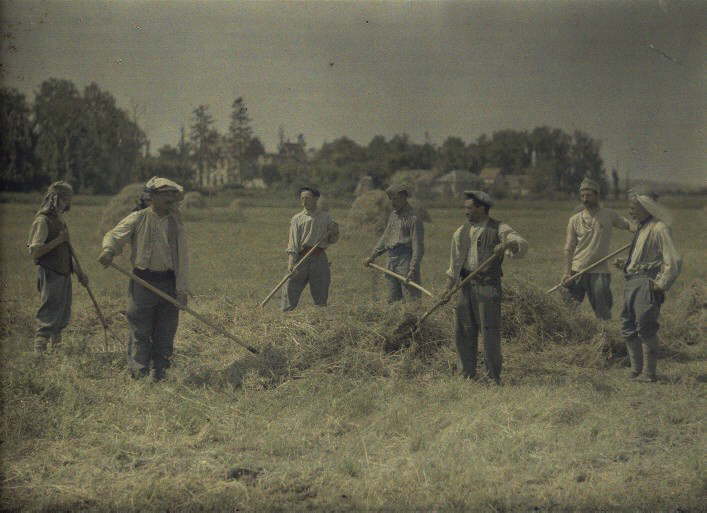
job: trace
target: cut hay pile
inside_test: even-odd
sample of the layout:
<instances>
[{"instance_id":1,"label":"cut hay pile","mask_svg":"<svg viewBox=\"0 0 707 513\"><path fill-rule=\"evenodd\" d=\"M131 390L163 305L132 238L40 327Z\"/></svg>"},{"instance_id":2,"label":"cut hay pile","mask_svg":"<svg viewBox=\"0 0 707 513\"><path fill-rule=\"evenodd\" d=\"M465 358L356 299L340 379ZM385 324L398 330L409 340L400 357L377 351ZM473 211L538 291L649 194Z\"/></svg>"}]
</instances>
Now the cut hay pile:
<instances>
[{"instance_id":1,"label":"cut hay pile","mask_svg":"<svg viewBox=\"0 0 707 513\"><path fill-rule=\"evenodd\" d=\"M234 199L228 204L227 210L230 214L231 220L236 221L244 221L246 218L246 207L241 199Z\"/></svg>"},{"instance_id":2,"label":"cut hay pile","mask_svg":"<svg viewBox=\"0 0 707 513\"><path fill-rule=\"evenodd\" d=\"M206 198L202 194L197 191L190 191L185 194L182 203L183 207L187 209L201 209L206 207Z\"/></svg>"},{"instance_id":3,"label":"cut hay pile","mask_svg":"<svg viewBox=\"0 0 707 513\"><path fill-rule=\"evenodd\" d=\"M116 195L111 198L102 213L100 224L100 234L102 235L111 229L120 221L136 208L144 191L144 185L140 183L134 183L126 186Z\"/></svg>"},{"instance_id":4,"label":"cut hay pile","mask_svg":"<svg viewBox=\"0 0 707 513\"><path fill-rule=\"evenodd\" d=\"M392 210L391 205L386 193L381 190L373 190L360 195L356 199L353 203L350 209L347 221L347 229L351 231L362 231L379 235L383 233L389 216ZM431 218L428 211L414 198L411 198L409 202L419 217L425 222L431 222Z\"/></svg>"}]
</instances>

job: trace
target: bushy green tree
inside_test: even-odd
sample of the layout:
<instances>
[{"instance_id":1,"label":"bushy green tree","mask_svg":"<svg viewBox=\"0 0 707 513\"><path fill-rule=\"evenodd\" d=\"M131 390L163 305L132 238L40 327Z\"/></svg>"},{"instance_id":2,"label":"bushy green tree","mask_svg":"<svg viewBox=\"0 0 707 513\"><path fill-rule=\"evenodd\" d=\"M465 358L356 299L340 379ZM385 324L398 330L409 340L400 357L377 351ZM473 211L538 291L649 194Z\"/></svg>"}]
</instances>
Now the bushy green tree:
<instances>
[{"instance_id":1,"label":"bushy green tree","mask_svg":"<svg viewBox=\"0 0 707 513\"><path fill-rule=\"evenodd\" d=\"M30 117L30 108L26 101L25 96L14 89L2 87L0 93L0 185L2 189L17 190L25 190L42 187L46 181L46 177L41 174L37 168L35 154L35 138Z\"/></svg>"}]
</instances>

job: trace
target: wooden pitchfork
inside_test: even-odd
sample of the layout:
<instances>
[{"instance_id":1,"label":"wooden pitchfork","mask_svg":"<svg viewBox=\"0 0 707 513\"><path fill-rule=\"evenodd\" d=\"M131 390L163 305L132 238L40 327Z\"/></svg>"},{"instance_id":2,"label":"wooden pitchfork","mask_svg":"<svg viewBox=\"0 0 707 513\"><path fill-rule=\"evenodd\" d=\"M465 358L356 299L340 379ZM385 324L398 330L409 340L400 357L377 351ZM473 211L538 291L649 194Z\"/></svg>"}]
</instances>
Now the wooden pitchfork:
<instances>
[{"instance_id":1,"label":"wooden pitchfork","mask_svg":"<svg viewBox=\"0 0 707 513\"><path fill-rule=\"evenodd\" d=\"M551 293L563 286L567 285L587 272L595 268L600 264L624 251L630 247L631 242L597 261L571 276L566 283L562 282L551 288L546 291L546 293Z\"/></svg>"},{"instance_id":2,"label":"wooden pitchfork","mask_svg":"<svg viewBox=\"0 0 707 513\"><path fill-rule=\"evenodd\" d=\"M434 297L432 293L431 293L420 285L412 281L401 275L383 267L373 263L368 263L367 266L377 270L393 277L399 280L405 284L413 287L419 290L423 293L431 297Z\"/></svg>"},{"instance_id":3,"label":"wooden pitchfork","mask_svg":"<svg viewBox=\"0 0 707 513\"><path fill-rule=\"evenodd\" d=\"M328 230L307 252L293 267L282 279L260 304L260 307L264 307L267 303L280 288L295 274L297 270L312 254L317 247L329 236Z\"/></svg>"},{"instance_id":4,"label":"wooden pitchfork","mask_svg":"<svg viewBox=\"0 0 707 513\"><path fill-rule=\"evenodd\" d=\"M233 335L224 329L210 321L195 311L177 301L176 299L137 276L132 272L122 268L114 263L109 265L137 283L180 309L185 311L193 316L208 326L217 331L226 337L235 342L254 354L258 354L260 351L249 345L245 344Z\"/></svg>"}]
</instances>

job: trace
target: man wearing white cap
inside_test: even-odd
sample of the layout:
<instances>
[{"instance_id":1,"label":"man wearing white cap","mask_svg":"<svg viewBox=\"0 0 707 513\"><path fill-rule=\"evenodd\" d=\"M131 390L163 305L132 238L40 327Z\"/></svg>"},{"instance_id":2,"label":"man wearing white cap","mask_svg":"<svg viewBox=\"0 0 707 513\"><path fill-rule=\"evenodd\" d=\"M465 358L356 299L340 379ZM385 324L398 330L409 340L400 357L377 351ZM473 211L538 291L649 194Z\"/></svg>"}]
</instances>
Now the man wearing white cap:
<instances>
[{"instance_id":1,"label":"man wearing white cap","mask_svg":"<svg viewBox=\"0 0 707 513\"><path fill-rule=\"evenodd\" d=\"M72 272L76 273L79 280L83 285L88 285L88 278L74 262L68 231L63 214L70 209L74 190L68 182L59 181L50 185L32 225L27 243L30 255L37 266L37 286L41 296L41 304L36 315L36 329L34 343L35 352L42 353L46 351L50 340L54 349L61 345L61 332L68 325L71 314L72 292Z\"/></svg>"},{"instance_id":2,"label":"man wearing white cap","mask_svg":"<svg viewBox=\"0 0 707 513\"><path fill-rule=\"evenodd\" d=\"M464 206L467 222L456 230L452 237L447 289L443 298L448 301L450 292L459 282L478 268L480 264L495 254L496 258L491 265L463 287L455 311L455 338L464 377L475 378L476 372L478 337L480 331L483 337L485 361L488 379L500 385L502 365L501 344L501 293L502 262L505 254L514 257L524 257L529 243L508 225L489 216L489 210L494 203L490 195L482 191L469 190L464 192L465 197Z\"/></svg>"},{"instance_id":3,"label":"man wearing white cap","mask_svg":"<svg viewBox=\"0 0 707 513\"><path fill-rule=\"evenodd\" d=\"M172 181L164 178L154 177L146 183L145 190L149 195L150 207L131 213L105 234L102 246L103 250L99 258L101 264L108 267L115 255L119 254L126 243L131 242L131 260L134 274L186 305L188 291L187 287L188 257L184 228L178 212L178 204L183 197L183 187ZM155 370L153 376L156 381L164 379L173 352L174 340L178 324L179 310L172 304L131 280L129 286L129 304L127 316L130 326L130 341L128 349L129 368L133 377L138 378L148 375L151 367Z\"/></svg>"},{"instance_id":4,"label":"man wearing white cap","mask_svg":"<svg viewBox=\"0 0 707 513\"><path fill-rule=\"evenodd\" d=\"M586 295L597 318L604 320L610 320L613 301L610 285L610 276L608 263L604 262L580 277L570 282L571 276L609 254L613 227L630 230L630 222L615 211L599 205L600 188L598 182L585 177L580 186L580 199L584 207L581 211L571 216L568 223L565 247L566 267L562 280L567 290L569 300L577 304L581 303Z\"/></svg>"},{"instance_id":5,"label":"man wearing white cap","mask_svg":"<svg viewBox=\"0 0 707 513\"><path fill-rule=\"evenodd\" d=\"M656 382L656 377L659 318L660 308L665 298L665 293L671 287L681 270L682 260L674 245L669 227L672 221L670 213L651 196L635 192L631 194L630 215L639 224L623 268L625 274L624 305L621 315L622 327L622 334L625 338L631 365L631 378L647 382Z\"/></svg>"},{"instance_id":6,"label":"man wearing white cap","mask_svg":"<svg viewBox=\"0 0 707 513\"><path fill-rule=\"evenodd\" d=\"M385 228L370 257L364 261L364 265L371 263L379 256L387 252L388 256L387 268L411 281L420 284L420 274L421 261L424 254L424 226L423 222L408 202L409 188L406 184L397 184L389 187L386 192L391 202L392 210ZM410 299L417 300L420 296L420 291L414 287L404 284L392 277L386 276L388 287L388 302L392 303L403 299L403 291Z\"/></svg>"}]
</instances>

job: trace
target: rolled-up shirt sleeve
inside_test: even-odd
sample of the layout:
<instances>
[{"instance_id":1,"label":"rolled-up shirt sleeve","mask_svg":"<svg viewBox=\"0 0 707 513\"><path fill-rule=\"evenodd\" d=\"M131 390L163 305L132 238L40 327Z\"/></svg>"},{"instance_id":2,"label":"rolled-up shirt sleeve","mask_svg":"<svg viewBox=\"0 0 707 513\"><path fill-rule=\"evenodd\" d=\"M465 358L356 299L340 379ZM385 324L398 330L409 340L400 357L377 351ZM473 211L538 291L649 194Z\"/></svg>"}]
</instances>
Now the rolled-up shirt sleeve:
<instances>
[{"instance_id":1,"label":"rolled-up shirt sleeve","mask_svg":"<svg viewBox=\"0 0 707 513\"><path fill-rule=\"evenodd\" d=\"M682 259L673 242L670 230L667 226L663 225L656 228L656 237L659 244L662 255L662 262L659 274L655 278L656 285L665 291L669 290L681 271L682 263Z\"/></svg>"},{"instance_id":2,"label":"rolled-up shirt sleeve","mask_svg":"<svg viewBox=\"0 0 707 513\"><path fill-rule=\"evenodd\" d=\"M565 254L569 256L573 256L577 245L578 240L577 233L574 226L573 219L574 218L570 218L567 228L566 233L566 237L564 249Z\"/></svg>"},{"instance_id":3,"label":"rolled-up shirt sleeve","mask_svg":"<svg viewBox=\"0 0 707 513\"><path fill-rule=\"evenodd\" d=\"M45 216L37 216L32 224L28 238L27 245L30 255L33 249L41 246L46 243L49 232L47 222Z\"/></svg>"},{"instance_id":4,"label":"rolled-up shirt sleeve","mask_svg":"<svg viewBox=\"0 0 707 513\"><path fill-rule=\"evenodd\" d=\"M520 258L524 257L528 249L528 242L513 229L508 225L502 222L499 227L499 236L503 242L513 242L517 243L517 250L507 250L506 254L513 258Z\"/></svg>"},{"instance_id":5,"label":"rolled-up shirt sleeve","mask_svg":"<svg viewBox=\"0 0 707 513\"><path fill-rule=\"evenodd\" d=\"M450 253L450 261L448 270L446 272L447 276L454 280L458 280L460 277L460 272L462 267L464 255L460 255L460 241L461 227L453 234L451 242Z\"/></svg>"},{"instance_id":6,"label":"rolled-up shirt sleeve","mask_svg":"<svg viewBox=\"0 0 707 513\"><path fill-rule=\"evenodd\" d=\"M290 254L299 254L301 250L299 231L299 226L295 218L291 220L289 231L287 253Z\"/></svg>"},{"instance_id":7,"label":"rolled-up shirt sleeve","mask_svg":"<svg viewBox=\"0 0 707 513\"><path fill-rule=\"evenodd\" d=\"M631 231L636 231L632 229L632 225L630 221L626 218L615 211L613 212L612 226L617 228L626 230Z\"/></svg>"},{"instance_id":8,"label":"rolled-up shirt sleeve","mask_svg":"<svg viewBox=\"0 0 707 513\"><path fill-rule=\"evenodd\" d=\"M102 249L105 251L109 251L115 255L117 255L121 253L124 246L130 241L136 225L139 219L139 212L133 212L121 221L111 230L105 234L102 243Z\"/></svg>"}]
</instances>

